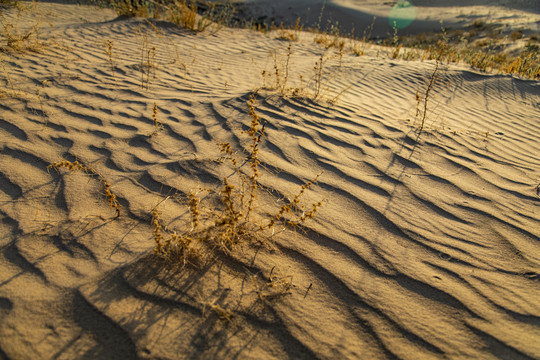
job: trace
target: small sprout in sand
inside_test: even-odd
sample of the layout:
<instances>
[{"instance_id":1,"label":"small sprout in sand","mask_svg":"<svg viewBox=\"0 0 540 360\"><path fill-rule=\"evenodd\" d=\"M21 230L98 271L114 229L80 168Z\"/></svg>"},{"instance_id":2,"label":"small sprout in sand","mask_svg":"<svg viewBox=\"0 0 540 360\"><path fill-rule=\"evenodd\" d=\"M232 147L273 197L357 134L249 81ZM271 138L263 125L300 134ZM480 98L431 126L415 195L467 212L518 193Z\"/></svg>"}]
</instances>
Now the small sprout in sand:
<instances>
[{"instance_id":1,"label":"small sprout in sand","mask_svg":"<svg viewBox=\"0 0 540 360\"><path fill-rule=\"evenodd\" d=\"M203 306L203 317L208 309L212 310L218 317L220 321L230 322L234 317L234 313L231 311L217 304L214 299L213 301L204 303Z\"/></svg>"},{"instance_id":2,"label":"small sprout in sand","mask_svg":"<svg viewBox=\"0 0 540 360\"><path fill-rule=\"evenodd\" d=\"M163 125L159 119L158 118L158 108L156 103L154 102L153 106L152 115L152 119L154 127L154 131L153 132L149 134L149 136L153 136L157 134L158 134L159 131L163 129Z\"/></svg>"},{"instance_id":3,"label":"small sprout in sand","mask_svg":"<svg viewBox=\"0 0 540 360\"><path fill-rule=\"evenodd\" d=\"M292 284L293 279L293 275L283 275L278 272L274 266L271 270L269 276L263 280L265 281L262 283L257 275L251 277L252 282L259 300L264 301L275 299L282 296L286 295L291 294L291 290L294 285Z\"/></svg>"},{"instance_id":4,"label":"small sprout in sand","mask_svg":"<svg viewBox=\"0 0 540 360\"><path fill-rule=\"evenodd\" d=\"M299 31L302 31L304 25L300 25L301 18L299 16L296 21L295 26L291 29L285 29L282 21L282 24L281 22L280 31L278 36L278 40L279 39L290 41L297 41L298 39L298 35Z\"/></svg>"}]
</instances>

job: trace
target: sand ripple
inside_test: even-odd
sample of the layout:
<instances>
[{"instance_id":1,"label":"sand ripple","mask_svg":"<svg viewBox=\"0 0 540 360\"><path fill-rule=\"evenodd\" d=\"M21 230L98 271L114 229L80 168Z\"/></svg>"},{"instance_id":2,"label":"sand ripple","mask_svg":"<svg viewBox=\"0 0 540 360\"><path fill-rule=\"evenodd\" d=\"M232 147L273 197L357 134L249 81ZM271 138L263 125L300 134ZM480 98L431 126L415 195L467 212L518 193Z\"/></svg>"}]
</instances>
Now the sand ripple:
<instances>
[{"instance_id":1,"label":"sand ripple","mask_svg":"<svg viewBox=\"0 0 540 360\"><path fill-rule=\"evenodd\" d=\"M419 135L419 120L415 118L415 91L423 91L435 64L398 62L381 57L328 56L321 101L279 96L277 91L263 89L262 70L272 70L271 49L283 52L287 45L271 36L250 31L225 29L215 34L193 34L162 22L117 18L105 11L101 19L88 9L88 23L76 22L68 5L58 5L58 25L43 33L60 43L41 53L13 54L2 57L13 84L9 97L1 98L0 217L1 250L0 269L0 358L290 358L294 359L419 358L531 359L540 357L540 206L534 188L540 181L540 101L538 82L473 72L457 66L445 66L434 88L424 131ZM304 182L323 172L308 198L325 202L314 221L276 240L276 250L219 257L216 263L198 271L164 264L152 254L151 209L168 195L184 194L200 187L216 188L227 171L219 162L218 142L229 142L238 149L247 144L243 132L248 127L247 100L258 88L257 112L266 124L266 137L261 145L262 187L271 192L263 198L270 207L279 196L292 196ZM118 220L104 199L102 183L85 175L46 168L51 162L62 159L84 161L110 182L124 212ZM299 86L298 74L309 74L322 48L308 41L293 45L290 86ZM273 268L294 278L291 293L262 302L256 293ZM187 211L171 200L159 207L173 228ZM211 315L210 303L230 308L237 316L228 324ZM334 106L325 106L323 99L332 99L345 89ZM159 125L151 118L154 102L158 108ZM113 46L112 64L105 50L109 40Z\"/></svg>"}]
</instances>

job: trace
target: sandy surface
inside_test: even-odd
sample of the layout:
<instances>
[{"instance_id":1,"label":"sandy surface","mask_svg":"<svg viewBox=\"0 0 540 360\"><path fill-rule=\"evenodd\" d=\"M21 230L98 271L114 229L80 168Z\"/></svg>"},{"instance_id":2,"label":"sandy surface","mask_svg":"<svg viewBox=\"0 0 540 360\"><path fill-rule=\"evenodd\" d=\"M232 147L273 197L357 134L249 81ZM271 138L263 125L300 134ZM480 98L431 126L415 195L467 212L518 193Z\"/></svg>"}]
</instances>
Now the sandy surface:
<instances>
[{"instance_id":1,"label":"sandy surface","mask_svg":"<svg viewBox=\"0 0 540 360\"><path fill-rule=\"evenodd\" d=\"M385 48L369 47L365 56L340 55L313 42L313 34L303 34L291 47L288 86L303 88L306 97L283 96L270 86L275 62L284 67L289 42L278 39L278 34L231 29L195 34L164 22L118 17L110 10L44 2L18 19L12 11L6 18L21 27L43 14L40 52L0 52L0 358L23 359L287 359L445 359L540 359L540 200L534 188L540 183L540 82L515 77L475 72L464 65L442 65L430 94L424 129L420 131L415 93L424 93L436 63L390 60ZM154 255L150 212L158 203L165 225L181 232L187 209L167 196L213 187L232 169L219 160L218 142L229 142L241 153L249 120L247 101L258 90L256 108L267 129L260 147L261 187L265 189L255 210L261 215L273 212L305 182L322 173L317 184L305 193L306 203L324 200L316 217L295 231L283 231L273 238L274 250L244 246L230 256L219 255L204 269L181 268ZM120 203L121 217L107 205L101 182L87 174L47 168L50 162L78 159L106 178ZM317 87L312 70L322 54L324 61L319 98L311 100ZM267 279L293 281L291 289L273 294ZM219 318L215 304L235 315L230 322ZM154 102L162 128L157 133L152 116Z\"/></svg>"}]
</instances>

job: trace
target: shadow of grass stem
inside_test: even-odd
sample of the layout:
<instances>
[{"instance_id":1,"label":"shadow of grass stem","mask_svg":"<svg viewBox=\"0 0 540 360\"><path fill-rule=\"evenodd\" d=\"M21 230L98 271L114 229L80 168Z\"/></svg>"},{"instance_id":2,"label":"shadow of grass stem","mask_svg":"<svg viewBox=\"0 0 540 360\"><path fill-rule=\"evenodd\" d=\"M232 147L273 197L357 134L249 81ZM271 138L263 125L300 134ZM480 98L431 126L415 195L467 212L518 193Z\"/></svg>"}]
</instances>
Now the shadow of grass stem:
<instances>
[{"instance_id":1,"label":"shadow of grass stem","mask_svg":"<svg viewBox=\"0 0 540 360\"><path fill-rule=\"evenodd\" d=\"M424 97L424 107L421 121L420 132L422 131L424 127L425 121L427 115L427 111L429 96L435 81L437 73L439 69L439 60L436 60L435 68L430 78ZM419 101L419 96L417 92L417 105Z\"/></svg>"},{"instance_id":2,"label":"shadow of grass stem","mask_svg":"<svg viewBox=\"0 0 540 360\"><path fill-rule=\"evenodd\" d=\"M102 176L98 173L92 168L86 166L78 161L71 162L66 160L63 160L59 162L54 162L47 167L48 169L53 168L57 170L60 168L67 168L70 172L75 171L82 171L90 175L97 177L99 181L103 184L106 196L108 203L111 208L115 209L117 216L115 217L119 217L121 213L119 203L116 198L115 194L111 192L111 184Z\"/></svg>"}]
</instances>

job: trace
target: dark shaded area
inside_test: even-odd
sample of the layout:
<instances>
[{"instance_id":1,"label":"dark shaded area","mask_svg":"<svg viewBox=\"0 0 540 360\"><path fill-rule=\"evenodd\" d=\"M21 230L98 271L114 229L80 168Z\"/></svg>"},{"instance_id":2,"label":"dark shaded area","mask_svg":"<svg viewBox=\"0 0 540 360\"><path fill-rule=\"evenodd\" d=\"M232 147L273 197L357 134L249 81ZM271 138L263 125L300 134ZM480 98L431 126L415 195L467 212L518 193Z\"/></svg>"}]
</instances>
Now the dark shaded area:
<instances>
[{"instance_id":1,"label":"dark shaded area","mask_svg":"<svg viewBox=\"0 0 540 360\"><path fill-rule=\"evenodd\" d=\"M492 354L496 354L498 359L505 360L533 360L534 358L527 355L511 347L497 339L491 335L469 324L471 331L483 339L485 344L488 346Z\"/></svg>"},{"instance_id":2,"label":"dark shaded area","mask_svg":"<svg viewBox=\"0 0 540 360\"><path fill-rule=\"evenodd\" d=\"M17 199L21 197L23 193L22 188L18 185L14 183L7 177L1 172L0 173L0 190L8 195L13 199Z\"/></svg>"},{"instance_id":3,"label":"dark shaded area","mask_svg":"<svg viewBox=\"0 0 540 360\"><path fill-rule=\"evenodd\" d=\"M73 317L79 326L87 333L91 334L98 344L84 354L80 354L79 359L127 359L137 359L137 352L134 344L128 334L122 328L91 305L80 293L76 293L73 300Z\"/></svg>"}]
</instances>

